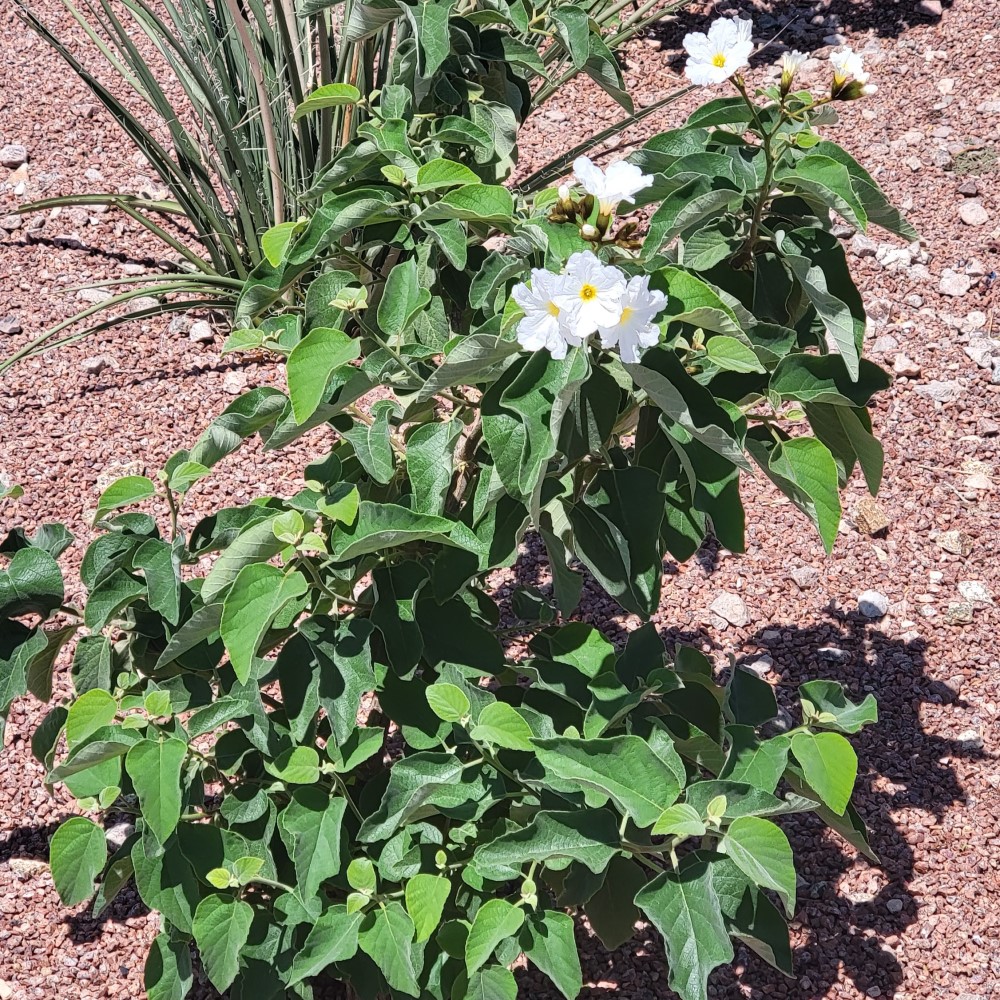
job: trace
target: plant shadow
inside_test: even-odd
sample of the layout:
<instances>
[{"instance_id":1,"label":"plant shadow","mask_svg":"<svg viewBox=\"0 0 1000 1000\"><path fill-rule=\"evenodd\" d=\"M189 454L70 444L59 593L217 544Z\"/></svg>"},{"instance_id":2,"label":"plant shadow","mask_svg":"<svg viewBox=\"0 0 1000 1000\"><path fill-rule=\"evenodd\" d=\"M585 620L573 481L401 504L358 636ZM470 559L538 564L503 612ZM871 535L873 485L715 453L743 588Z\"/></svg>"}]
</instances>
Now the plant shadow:
<instances>
[{"instance_id":1,"label":"plant shadow","mask_svg":"<svg viewBox=\"0 0 1000 1000\"><path fill-rule=\"evenodd\" d=\"M917 851L927 828L935 827L948 809L966 799L950 760L956 757L984 759L983 750L925 732L920 717L924 704L962 703L951 688L926 676L926 646L922 640L891 637L860 615L828 612L829 620L806 626L768 626L746 638L736 663L751 663L766 654L773 660L769 679L775 683L779 704L797 718L797 685L812 679L828 678L842 682L850 699L859 701L872 692L878 700L880 722L851 738L860 759L854 802L870 829L871 847L881 860L877 866L867 861L810 813L781 820L795 853L801 887L792 936L796 980L788 980L739 943L733 964L713 973L708 995L719 998L794 997L821 1000L844 978L855 986L859 996L895 997L903 982L903 970L894 948L905 929L917 921L917 908L909 889L914 877L928 870ZM578 930L586 986L579 1000L610 1000L612 993L638 998L673 998L661 945L654 932L642 925L632 941L609 954L582 924ZM552 988L536 970L519 973L522 994L549 1000ZM690 641L690 633L659 629L668 647ZM892 816L902 810L923 814L907 819L905 835ZM705 635L696 633L697 644L704 649Z\"/></svg>"}]
</instances>

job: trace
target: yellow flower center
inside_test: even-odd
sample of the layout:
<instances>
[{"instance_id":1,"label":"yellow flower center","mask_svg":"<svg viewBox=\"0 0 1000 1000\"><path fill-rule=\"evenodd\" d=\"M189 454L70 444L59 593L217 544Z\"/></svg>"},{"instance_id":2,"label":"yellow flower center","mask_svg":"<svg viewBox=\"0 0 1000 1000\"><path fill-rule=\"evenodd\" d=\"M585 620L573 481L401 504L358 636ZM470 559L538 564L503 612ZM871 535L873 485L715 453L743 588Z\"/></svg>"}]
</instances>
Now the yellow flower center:
<instances>
[{"instance_id":1,"label":"yellow flower center","mask_svg":"<svg viewBox=\"0 0 1000 1000\"><path fill-rule=\"evenodd\" d=\"M582 300L586 301L590 301L597 297L598 291L594 285L590 284L584 284L580 289L579 295Z\"/></svg>"},{"instance_id":2,"label":"yellow flower center","mask_svg":"<svg viewBox=\"0 0 1000 1000\"><path fill-rule=\"evenodd\" d=\"M726 57L724 53L720 52L713 57L712 62L714 66L720 68L724 68L726 64Z\"/></svg>"},{"instance_id":3,"label":"yellow flower center","mask_svg":"<svg viewBox=\"0 0 1000 1000\"><path fill-rule=\"evenodd\" d=\"M560 310L559 308L554 302L550 301L546 304L546 308L549 314L555 317L559 316Z\"/></svg>"},{"instance_id":4,"label":"yellow flower center","mask_svg":"<svg viewBox=\"0 0 1000 1000\"><path fill-rule=\"evenodd\" d=\"M626 323L629 319L634 310L630 307L627 306L623 308L619 322L622 324Z\"/></svg>"}]
</instances>

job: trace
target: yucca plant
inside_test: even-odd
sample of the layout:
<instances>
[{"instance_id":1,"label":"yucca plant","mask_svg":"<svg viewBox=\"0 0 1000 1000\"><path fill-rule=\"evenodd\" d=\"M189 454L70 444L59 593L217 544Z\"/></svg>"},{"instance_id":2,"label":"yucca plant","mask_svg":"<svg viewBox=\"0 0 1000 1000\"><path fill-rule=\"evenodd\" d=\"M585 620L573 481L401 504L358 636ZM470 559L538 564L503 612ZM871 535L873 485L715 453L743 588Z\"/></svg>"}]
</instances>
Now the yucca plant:
<instances>
[{"instance_id":1,"label":"yucca plant","mask_svg":"<svg viewBox=\"0 0 1000 1000\"><path fill-rule=\"evenodd\" d=\"M688 0L597 0L537 5L531 0L198 0L75 0L60 0L87 35L110 73L127 82L137 101L125 103L32 9L31 0L14 0L22 17L76 72L134 142L171 195L165 201L112 192L50 198L21 205L22 213L101 203L126 213L162 242L177 272L101 283L120 292L61 323L0 364L0 373L19 359L135 318L206 305L231 312L247 277L268 260L265 232L310 213L332 155L355 139L372 114L370 98L395 81L409 88L422 115L465 116L492 133L507 133L576 74L586 72L622 105L629 116L582 145L581 149L646 116L678 95L674 94L635 114L613 51L653 21L684 5ZM521 185L535 191L567 168L565 157ZM135 299L152 295L161 300L156 310L111 312ZM498 156L492 180L504 181L513 164L508 156ZM519 88L523 99L511 103L504 89Z\"/></svg>"}]
</instances>

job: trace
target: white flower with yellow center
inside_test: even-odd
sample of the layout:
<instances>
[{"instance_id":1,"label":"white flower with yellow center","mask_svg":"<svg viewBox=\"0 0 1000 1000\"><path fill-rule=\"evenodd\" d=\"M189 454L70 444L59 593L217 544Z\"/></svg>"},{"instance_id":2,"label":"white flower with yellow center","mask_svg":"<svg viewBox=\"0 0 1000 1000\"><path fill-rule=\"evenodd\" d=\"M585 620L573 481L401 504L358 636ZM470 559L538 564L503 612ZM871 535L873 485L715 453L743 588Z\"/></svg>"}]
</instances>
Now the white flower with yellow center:
<instances>
[{"instance_id":1,"label":"white flower with yellow center","mask_svg":"<svg viewBox=\"0 0 1000 1000\"><path fill-rule=\"evenodd\" d=\"M532 352L546 348L555 359L565 358L568 346L578 346L582 340L568 331L564 322L564 312L556 302L556 296L563 290L564 278L544 269L533 269L531 273L531 284L519 283L512 289L512 297L525 313L517 326L517 341L524 349Z\"/></svg>"},{"instance_id":2,"label":"white flower with yellow center","mask_svg":"<svg viewBox=\"0 0 1000 1000\"><path fill-rule=\"evenodd\" d=\"M740 69L749 65L749 57L753 49L751 19L734 18L719 18L711 24L707 33L695 32L685 35L682 45L690 57L685 66L685 74L694 84L702 86L721 84Z\"/></svg>"},{"instance_id":3,"label":"white flower with yellow center","mask_svg":"<svg viewBox=\"0 0 1000 1000\"><path fill-rule=\"evenodd\" d=\"M623 160L612 162L605 171L586 156L580 156L574 162L573 166L575 179L584 190L598 201L601 215L610 216L615 210L620 202L634 203L636 194L652 185L654 179L652 175L643 174L638 166Z\"/></svg>"},{"instance_id":4,"label":"white flower with yellow center","mask_svg":"<svg viewBox=\"0 0 1000 1000\"><path fill-rule=\"evenodd\" d=\"M801 68L807 58L805 54L796 50L791 50L783 53L780 62L782 86L788 86L796 74Z\"/></svg>"},{"instance_id":5,"label":"white flower with yellow center","mask_svg":"<svg viewBox=\"0 0 1000 1000\"><path fill-rule=\"evenodd\" d=\"M859 53L855 53L851 47L847 46L831 52L830 59L834 72L834 90L838 89L852 80L856 81L863 86L868 83L869 74L864 71L862 57Z\"/></svg>"},{"instance_id":6,"label":"white flower with yellow center","mask_svg":"<svg viewBox=\"0 0 1000 1000\"><path fill-rule=\"evenodd\" d=\"M560 316L566 336L576 338L577 344L603 326L609 327L618 323L622 312L622 297L626 288L626 277L618 268L603 264L591 250L574 253L569 259L563 275L560 279L561 288L552 299L561 311Z\"/></svg>"},{"instance_id":7,"label":"white flower with yellow center","mask_svg":"<svg viewBox=\"0 0 1000 1000\"><path fill-rule=\"evenodd\" d=\"M660 290L649 290L649 275L631 277L621 298L622 310L618 322L612 326L600 326L601 347L608 348L617 345L622 361L626 363L638 363L642 350L659 343L660 331L653 319L666 306L667 298Z\"/></svg>"}]
</instances>

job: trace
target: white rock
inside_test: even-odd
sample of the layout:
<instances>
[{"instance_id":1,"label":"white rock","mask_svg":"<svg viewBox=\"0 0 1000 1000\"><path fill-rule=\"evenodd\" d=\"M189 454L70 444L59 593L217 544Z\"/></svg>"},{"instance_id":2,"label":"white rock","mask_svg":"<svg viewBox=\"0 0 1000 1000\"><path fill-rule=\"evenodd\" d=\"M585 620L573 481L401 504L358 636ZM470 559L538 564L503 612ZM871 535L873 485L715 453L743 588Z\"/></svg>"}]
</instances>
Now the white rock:
<instances>
[{"instance_id":1,"label":"white rock","mask_svg":"<svg viewBox=\"0 0 1000 1000\"><path fill-rule=\"evenodd\" d=\"M146 311L156 309L159 305L158 300L151 296L143 296L132 300L129 304L130 311Z\"/></svg>"},{"instance_id":2,"label":"white rock","mask_svg":"<svg viewBox=\"0 0 1000 1000\"><path fill-rule=\"evenodd\" d=\"M961 274L947 267L942 273L939 284L939 292L944 295L955 297L960 297L966 294L971 287L971 278L966 274Z\"/></svg>"},{"instance_id":3,"label":"white rock","mask_svg":"<svg viewBox=\"0 0 1000 1000\"><path fill-rule=\"evenodd\" d=\"M921 372L921 367L907 356L904 354L898 354L894 360L893 365L893 372L902 377L915 378L919 376Z\"/></svg>"},{"instance_id":4,"label":"white rock","mask_svg":"<svg viewBox=\"0 0 1000 1000\"><path fill-rule=\"evenodd\" d=\"M222 389L227 393L233 395L240 395L246 386L246 375L241 371L229 371L224 376L222 382Z\"/></svg>"},{"instance_id":5,"label":"white rock","mask_svg":"<svg viewBox=\"0 0 1000 1000\"><path fill-rule=\"evenodd\" d=\"M966 750L980 750L984 747L984 742L981 734L976 729L969 729L958 735L953 742L960 748Z\"/></svg>"},{"instance_id":6,"label":"white rock","mask_svg":"<svg viewBox=\"0 0 1000 1000\"><path fill-rule=\"evenodd\" d=\"M916 12L925 16L935 18L940 18L943 13L942 4L941 0L919 0L915 7Z\"/></svg>"},{"instance_id":7,"label":"white rock","mask_svg":"<svg viewBox=\"0 0 1000 1000\"><path fill-rule=\"evenodd\" d=\"M826 646L817 649L817 654L820 658L829 662L842 663L849 662L851 654L847 651L841 648L834 646Z\"/></svg>"},{"instance_id":8,"label":"white rock","mask_svg":"<svg viewBox=\"0 0 1000 1000\"><path fill-rule=\"evenodd\" d=\"M885 354L898 350L899 346L898 340L890 334L884 334L877 337L873 343L871 349L872 353Z\"/></svg>"},{"instance_id":9,"label":"white rock","mask_svg":"<svg viewBox=\"0 0 1000 1000\"><path fill-rule=\"evenodd\" d=\"M958 582L958 588L959 592L964 599L971 602L980 602L989 604L993 604L993 597L991 592L987 586L981 581L969 580Z\"/></svg>"},{"instance_id":10,"label":"white rock","mask_svg":"<svg viewBox=\"0 0 1000 1000\"><path fill-rule=\"evenodd\" d=\"M939 571L930 571L929 575L929 579L930 583L935 584L940 584L943 580L944 576L943 572Z\"/></svg>"},{"instance_id":11,"label":"white rock","mask_svg":"<svg viewBox=\"0 0 1000 1000\"><path fill-rule=\"evenodd\" d=\"M876 256L879 245L875 240L863 234L859 233L851 239L851 249L855 256L860 258Z\"/></svg>"},{"instance_id":12,"label":"white rock","mask_svg":"<svg viewBox=\"0 0 1000 1000\"><path fill-rule=\"evenodd\" d=\"M889 599L879 592L872 590L867 590L858 596L858 610L868 618L881 618L885 616L889 607Z\"/></svg>"},{"instance_id":13,"label":"white rock","mask_svg":"<svg viewBox=\"0 0 1000 1000\"><path fill-rule=\"evenodd\" d=\"M991 341L985 338L981 338L971 341L970 343L963 346L963 351L969 358L975 362L978 367L985 369L990 369L992 365L995 349Z\"/></svg>"},{"instance_id":14,"label":"white rock","mask_svg":"<svg viewBox=\"0 0 1000 1000\"><path fill-rule=\"evenodd\" d=\"M960 398L964 391L963 385L956 380L932 380L930 383L916 386L916 393L931 399L936 403L952 402Z\"/></svg>"},{"instance_id":15,"label":"white rock","mask_svg":"<svg viewBox=\"0 0 1000 1000\"><path fill-rule=\"evenodd\" d=\"M800 566L792 569L789 574L790 577L801 590L807 590L814 586L819 582L820 576L819 570L810 566Z\"/></svg>"},{"instance_id":16,"label":"white rock","mask_svg":"<svg viewBox=\"0 0 1000 1000\"><path fill-rule=\"evenodd\" d=\"M746 604L738 595L727 593L722 593L713 601L710 610L726 622L737 627L744 627L750 623L750 615Z\"/></svg>"},{"instance_id":17,"label":"white rock","mask_svg":"<svg viewBox=\"0 0 1000 1000\"><path fill-rule=\"evenodd\" d=\"M104 288L82 288L77 293L77 299L88 303L95 304L107 301L112 297L112 292Z\"/></svg>"},{"instance_id":18,"label":"white rock","mask_svg":"<svg viewBox=\"0 0 1000 1000\"><path fill-rule=\"evenodd\" d=\"M959 208L959 218L964 224L977 227L985 225L989 220L989 214L981 202L974 200L965 200Z\"/></svg>"},{"instance_id":19,"label":"white rock","mask_svg":"<svg viewBox=\"0 0 1000 1000\"><path fill-rule=\"evenodd\" d=\"M743 665L743 667L763 679L768 675L773 667L774 663L773 659L767 655L762 655L751 662Z\"/></svg>"},{"instance_id":20,"label":"white rock","mask_svg":"<svg viewBox=\"0 0 1000 1000\"><path fill-rule=\"evenodd\" d=\"M0 317L0 334L7 335L14 335L22 332L22 326L16 317L12 316Z\"/></svg>"},{"instance_id":21,"label":"white rock","mask_svg":"<svg viewBox=\"0 0 1000 1000\"><path fill-rule=\"evenodd\" d=\"M214 332L210 323L204 320L200 320L191 324L188 334L189 339L193 342L198 343L211 343L214 339Z\"/></svg>"},{"instance_id":22,"label":"white rock","mask_svg":"<svg viewBox=\"0 0 1000 1000\"><path fill-rule=\"evenodd\" d=\"M116 850L120 849L128 838L135 832L135 828L134 824L127 822L121 822L108 828L105 832L106 840L112 849Z\"/></svg>"},{"instance_id":23,"label":"white rock","mask_svg":"<svg viewBox=\"0 0 1000 1000\"><path fill-rule=\"evenodd\" d=\"M0 162L5 167L12 169L17 169L26 163L28 159L28 152L24 145L17 143L10 143L0 147Z\"/></svg>"},{"instance_id":24,"label":"white rock","mask_svg":"<svg viewBox=\"0 0 1000 1000\"><path fill-rule=\"evenodd\" d=\"M11 1000L14 995L13 989L8 982L4 980L0 980L0 1000Z\"/></svg>"}]
</instances>

